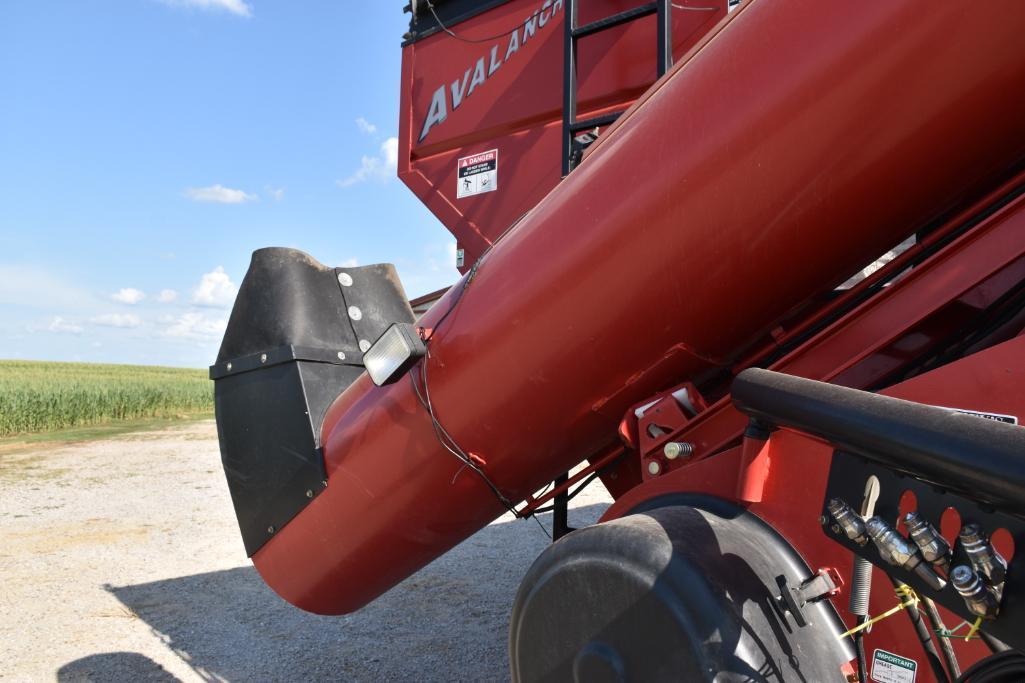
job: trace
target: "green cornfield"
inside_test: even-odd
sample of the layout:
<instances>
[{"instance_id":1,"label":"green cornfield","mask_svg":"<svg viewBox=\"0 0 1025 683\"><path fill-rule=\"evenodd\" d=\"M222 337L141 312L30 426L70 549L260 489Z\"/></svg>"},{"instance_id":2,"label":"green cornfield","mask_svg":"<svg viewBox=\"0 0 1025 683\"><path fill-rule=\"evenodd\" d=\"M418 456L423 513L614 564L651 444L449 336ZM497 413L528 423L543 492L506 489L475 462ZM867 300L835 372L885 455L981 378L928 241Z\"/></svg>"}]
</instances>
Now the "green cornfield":
<instances>
[{"instance_id":1,"label":"green cornfield","mask_svg":"<svg viewBox=\"0 0 1025 683\"><path fill-rule=\"evenodd\" d=\"M193 416L213 413L213 383L208 379L206 370L143 366L23 361L0 361L0 438L10 436L137 419Z\"/></svg>"}]
</instances>

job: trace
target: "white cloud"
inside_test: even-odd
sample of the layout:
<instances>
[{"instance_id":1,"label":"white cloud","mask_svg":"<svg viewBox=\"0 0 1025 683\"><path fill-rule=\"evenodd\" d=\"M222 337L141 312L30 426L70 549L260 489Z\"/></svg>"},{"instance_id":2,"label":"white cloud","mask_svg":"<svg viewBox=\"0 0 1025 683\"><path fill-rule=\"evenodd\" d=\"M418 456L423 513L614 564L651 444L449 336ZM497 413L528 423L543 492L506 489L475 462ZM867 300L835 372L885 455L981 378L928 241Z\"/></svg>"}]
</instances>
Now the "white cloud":
<instances>
[{"instance_id":1,"label":"white cloud","mask_svg":"<svg viewBox=\"0 0 1025 683\"><path fill-rule=\"evenodd\" d=\"M341 187L349 187L355 184L369 180L385 181L393 177L397 171L398 149L398 141L396 137L390 137L381 144L379 155L373 157L363 156L360 168L347 178L336 182Z\"/></svg>"},{"instance_id":2,"label":"white cloud","mask_svg":"<svg viewBox=\"0 0 1025 683\"><path fill-rule=\"evenodd\" d=\"M340 263L338 267L345 268L351 268L359 266L359 263L357 259L353 257L345 260Z\"/></svg>"},{"instance_id":3,"label":"white cloud","mask_svg":"<svg viewBox=\"0 0 1025 683\"><path fill-rule=\"evenodd\" d=\"M120 328L137 328L141 323L140 318L132 314L126 314L113 313L96 316L89 319L91 324L102 326Z\"/></svg>"},{"instance_id":4,"label":"white cloud","mask_svg":"<svg viewBox=\"0 0 1025 683\"><path fill-rule=\"evenodd\" d=\"M144 292L134 288L123 288L111 295L111 299L118 302L128 304L136 304L145 298Z\"/></svg>"},{"instance_id":5,"label":"white cloud","mask_svg":"<svg viewBox=\"0 0 1025 683\"><path fill-rule=\"evenodd\" d=\"M232 305L237 290L236 286L225 272L222 266L218 266L213 271L203 274L197 287L193 290L192 299L193 304L217 307L226 307Z\"/></svg>"},{"instance_id":6,"label":"white cloud","mask_svg":"<svg viewBox=\"0 0 1025 683\"><path fill-rule=\"evenodd\" d=\"M159 292L156 298L157 301L161 303L170 303L176 300L178 295L177 291L170 289L164 289Z\"/></svg>"},{"instance_id":7,"label":"white cloud","mask_svg":"<svg viewBox=\"0 0 1025 683\"><path fill-rule=\"evenodd\" d=\"M259 197L255 194L250 194L240 190L225 187L219 184L216 184L211 186L198 188L187 188L184 194L188 198L198 202L207 202L229 204L238 204L250 201L257 201Z\"/></svg>"},{"instance_id":8,"label":"white cloud","mask_svg":"<svg viewBox=\"0 0 1025 683\"><path fill-rule=\"evenodd\" d=\"M163 331L163 335L168 337L206 341L215 341L223 335L228 321L224 318L208 315L201 312L192 311L177 317L168 317L161 320L167 326Z\"/></svg>"},{"instance_id":9,"label":"white cloud","mask_svg":"<svg viewBox=\"0 0 1025 683\"><path fill-rule=\"evenodd\" d=\"M252 16L252 7L244 0L160 0L165 4L172 7L177 7L204 10L205 11L224 11L239 16L248 18Z\"/></svg>"},{"instance_id":10,"label":"white cloud","mask_svg":"<svg viewBox=\"0 0 1025 683\"><path fill-rule=\"evenodd\" d=\"M285 193L285 187L278 188L274 188L270 186L265 186L265 190L268 195L273 199L280 202L284 199Z\"/></svg>"},{"instance_id":11,"label":"white cloud","mask_svg":"<svg viewBox=\"0 0 1025 683\"><path fill-rule=\"evenodd\" d=\"M371 135L377 133L377 127L375 124L368 122L364 117L358 117L355 121L358 128L362 133Z\"/></svg>"},{"instance_id":12,"label":"white cloud","mask_svg":"<svg viewBox=\"0 0 1025 683\"><path fill-rule=\"evenodd\" d=\"M79 334L84 330L81 326L70 322L59 316L54 316L47 328L50 332L64 333Z\"/></svg>"}]
</instances>

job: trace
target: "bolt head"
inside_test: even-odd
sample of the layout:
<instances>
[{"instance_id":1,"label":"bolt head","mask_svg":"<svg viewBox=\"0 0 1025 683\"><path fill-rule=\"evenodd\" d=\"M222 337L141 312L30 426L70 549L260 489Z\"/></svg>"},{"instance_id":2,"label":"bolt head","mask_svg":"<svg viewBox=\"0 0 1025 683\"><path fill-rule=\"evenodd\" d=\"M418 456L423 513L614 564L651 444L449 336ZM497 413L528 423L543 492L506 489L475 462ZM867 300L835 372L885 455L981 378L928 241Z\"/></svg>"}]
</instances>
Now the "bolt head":
<instances>
[{"instance_id":1,"label":"bolt head","mask_svg":"<svg viewBox=\"0 0 1025 683\"><path fill-rule=\"evenodd\" d=\"M660 463L656 460L650 460L647 466L647 469L650 475L655 476L659 475L661 471L661 467Z\"/></svg>"},{"instance_id":2,"label":"bolt head","mask_svg":"<svg viewBox=\"0 0 1025 683\"><path fill-rule=\"evenodd\" d=\"M344 352L340 350L337 354L338 359L341 360L345 360L346 356Z\"/></svg>"},{"instance_id":3,"label":"bolt head","mask_svg":"<svg viewBox=\"0 0 1025 683\"><path fill-rule=\"evenodd\" d=\"M688 457L693 452L693 448L691 444L687 442L677 442L673 441L665 444L663 448L663 452L666 457L671 460L681 457Z\"/></svg>"},{"instance_id":4,"label":"bolt head","mask_svg":"<svg viewBox=\"0 0 1025 683\"><path fill-rule=\"evenodd\" d=\"M306 489L306 497L308 498L312 498L314 495L314 493L312 489L308 489L307 491Z\"/></svg>"},{"instance_id":5,"label":"bolt head","mask_svg":"<svg viewBox=\"0 0 1025 683\"><path fill-rule=\"evenodd\" d=\"M370 349L372 345L369 341L365 340L360 340L359 345L360 351L364 353Z\"/></svg>"},{"instance_id":6,"label":"bolt head","mask_svg":"<svg viewBox=\"0 0 1025 683\"><path fill-rule=\"evenodd\" d=\"M227 371L231 371L232 369L232 363L228 362L226 366Z\"/></svg>"},{"instance_id":7,"label":"bolt head","mask_svg":"<svg viewBox=\"0 0 1025 683\"><path fill-rule=\"evenodd\" d=\"M265 353L261 354L260 359L261 363L266 363L267 359L267 355L268 354Z\"/></svg>"},{"instance_id":8,"label":"bolt head","mask_svg":"<svg viewBox=\"0 0 1025 683\"><path fill-rule=\"evenodd\" d=\"M348 273L342 272L338 274L338 280L341 285L347 287L352 286L353 280L351 276Z\"/></svg>"},{"instance_id":9,"label":"bolt head","mask_svg":"<svg viewBox=\"0 0 1025 683\"><path fill-rule=\"evenodd\" d=\"M275 527L272 525L267 528L267 532L272 535L275 531Z\"/></svg>"},{"instance_id":10,"label":"bolt head","mask_svg":"<svg viewBox=\"0 0 1025 683\"><path fill-rule=\"evenodd\" d=\"M355 306L350 306L348 309L348 314L351 319L357 321L362 319L362 313L361 309Z\"/></svg>"}]
</instances>

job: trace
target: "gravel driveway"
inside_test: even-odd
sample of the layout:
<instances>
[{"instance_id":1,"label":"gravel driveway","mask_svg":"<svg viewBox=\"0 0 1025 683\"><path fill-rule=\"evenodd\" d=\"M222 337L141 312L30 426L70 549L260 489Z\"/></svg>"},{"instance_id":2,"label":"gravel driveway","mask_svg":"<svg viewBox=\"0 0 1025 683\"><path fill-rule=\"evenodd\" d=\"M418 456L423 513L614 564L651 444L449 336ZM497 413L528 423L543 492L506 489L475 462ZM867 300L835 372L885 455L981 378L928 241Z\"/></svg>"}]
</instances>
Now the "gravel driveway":
<instances>
[{"instance_id":1,"label":"gravel driveway","mask_svg":"<svg viewBox=\"0 0 1025 683\"><path fill-rule=\"evenodd\" d=\"M0 681L99 680L150 681L421 680L507 680L506 634L509 611L520 577L548 541L533 521L498 520L358 613L343 617L316 617L293 608L268 590L245 557L220 466L214 423L206 421L157 432L146 432L53 449L0 453ZM597 482L575 500L570 522L578 526L593 522L612 500ZM541 518L550 529L550 515Z\"/></svg>"}]
</instances>

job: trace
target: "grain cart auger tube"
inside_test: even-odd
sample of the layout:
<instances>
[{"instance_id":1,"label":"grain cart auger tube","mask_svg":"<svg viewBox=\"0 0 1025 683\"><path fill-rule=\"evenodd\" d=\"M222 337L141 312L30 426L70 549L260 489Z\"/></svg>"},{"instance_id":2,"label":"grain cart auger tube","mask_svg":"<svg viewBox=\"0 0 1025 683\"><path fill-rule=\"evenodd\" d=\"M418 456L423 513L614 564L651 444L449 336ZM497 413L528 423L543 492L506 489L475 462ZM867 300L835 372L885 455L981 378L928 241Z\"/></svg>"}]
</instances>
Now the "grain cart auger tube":
<instances>
[{"instance_id":1,"label":"grain cart auger tube","mask_svg":"<svg viewBox=\"0 0 1025 683\"><path fill-rule=\"evenodd\" d=\"M858 681L993 680L1022 670L1025 536L1020 419L1025 409L1025 6L1014 0L989 4L778 0L624 3L617 0L417 0L403 45L398 175L456 237L462 278L416 321L390 266L330 269L293 250L259 250L240 292L213 375L224 464L247 550L261 576L282 598L311 613L342 614L357 610L508 510L523 518L598 475L615 500L598 525L570 533L543 552L525 577L512 609L509 662L514 680L611 679Z\"/></svg>"}]
</instances>

